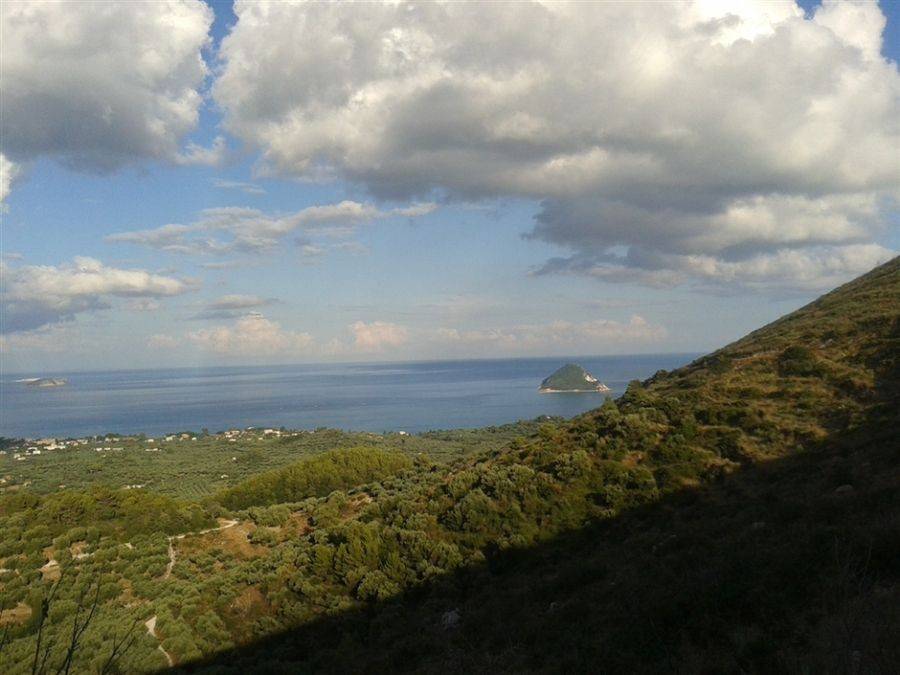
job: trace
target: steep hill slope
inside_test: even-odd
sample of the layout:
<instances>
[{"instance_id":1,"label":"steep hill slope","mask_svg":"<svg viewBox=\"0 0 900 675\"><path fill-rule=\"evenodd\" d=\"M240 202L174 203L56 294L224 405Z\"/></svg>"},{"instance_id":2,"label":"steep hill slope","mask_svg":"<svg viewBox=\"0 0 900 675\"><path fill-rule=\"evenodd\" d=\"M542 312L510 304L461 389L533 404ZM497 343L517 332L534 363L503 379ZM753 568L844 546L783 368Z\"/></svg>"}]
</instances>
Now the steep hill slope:
<instances>
[{"instance_id":1,"label":"steep hill slope","mask_svg":"<svg viewBox=\"0 0 900 675\"><path fill-rule=\"evenodd\" d=\"M890 636L900 629L900 506L897 363L900 260L894 260L802 309L685 368L632 385L620 400L561 425L545 425L536 436L459 464L451 471L414 471L352 494L309 503L300 510L312 529L302 538L281 542L279 558L292 564L275 570L257 586L272 602L272 615L293 629L196 667L336 670L500 671L715 672L890 672L900 657Z\"/></svg>"},{"instance_id":2,"label":"steep hill slope","mask_svg":"<svg viewBox=\"0 0 900 675\"><path fill-rule=\"evenodd\" d=\"M699 422L710 424L725 423L742 430L735 452L742 456L756 457L781 453L824 438L835 431L851 428L866 419L867 411L885 401L896 400L900 346L900 260L896 259L824 296L805 307L672 374L654 378L648 390L660 396L676 396L693 406Z\"/></svg>"}]
</instances>

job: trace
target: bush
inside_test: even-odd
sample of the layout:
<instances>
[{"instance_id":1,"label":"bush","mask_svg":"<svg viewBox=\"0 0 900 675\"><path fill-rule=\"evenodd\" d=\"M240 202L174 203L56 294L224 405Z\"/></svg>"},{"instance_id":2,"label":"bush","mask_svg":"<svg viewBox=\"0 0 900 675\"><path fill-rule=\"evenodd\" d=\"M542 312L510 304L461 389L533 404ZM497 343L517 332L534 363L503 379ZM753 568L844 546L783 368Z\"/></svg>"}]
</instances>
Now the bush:
<instances>
[{"instance_id":1,"label":"bush","mask_svg":"<svg viewBox=\"0 0 900 675\"><path fill-rule=\"evenodd\" d=\"M412 460L400 453L365 447L330 451L284 468L260 474L221 493L218 498L227 508L238 509L288 502L298 502L310 496L326 496L336 490L346 489L386 477L412 467Z\"/></svg>"},{"instance_id":2,"label":"bush","mask_svg":"<svg viewBox=\"0 0 900 675\"><path fill-rule=\"evenodd\" d=\"M779 370L782 375L790 376L819 377L827 374L821 363L809 348L798 345L793 345L783 350L780 355L778 360Z\"/></svg>"}]
</instances>

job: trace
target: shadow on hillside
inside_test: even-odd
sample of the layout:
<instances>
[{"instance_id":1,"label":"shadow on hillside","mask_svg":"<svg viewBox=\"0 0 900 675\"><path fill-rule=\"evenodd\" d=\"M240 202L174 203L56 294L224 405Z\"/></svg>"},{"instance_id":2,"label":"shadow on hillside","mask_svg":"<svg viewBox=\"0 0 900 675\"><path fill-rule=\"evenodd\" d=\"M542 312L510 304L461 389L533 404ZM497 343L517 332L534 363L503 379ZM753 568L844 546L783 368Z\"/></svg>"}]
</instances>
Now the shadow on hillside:
<instances>
[{"instance_id":1,"label":"shadow on hillside","mask_svg":"<svg viewBox=\"0 0 900 675\"><path fill-rule=\"evenodd\" d=\"M491 552L483 565L466 568L392 600L337 614L182 668L194 672L524 672L819 672L890 673L900 661L900 498L900 461L895 450L897 414L890 400L862 428L832 441L828 447L745 469L713 484L675 494L611 520L599 522L526 550Z\"/></svg>"}]
</instances>

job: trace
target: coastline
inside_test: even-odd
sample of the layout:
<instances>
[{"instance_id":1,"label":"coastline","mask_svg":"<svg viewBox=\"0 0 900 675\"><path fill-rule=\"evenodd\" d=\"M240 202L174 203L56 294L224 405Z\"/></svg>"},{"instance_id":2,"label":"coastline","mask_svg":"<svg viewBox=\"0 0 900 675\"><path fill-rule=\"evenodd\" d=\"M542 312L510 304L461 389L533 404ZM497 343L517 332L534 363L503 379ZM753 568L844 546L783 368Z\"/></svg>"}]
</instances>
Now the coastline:
<instances>
[{"instance_id":1,"label":"coastline","mask_svg":"<svg viewBox=\"0 0 900 675\"><path fill-rule=\"evenodd\" d=\"M598 393L596 394L610 393L612 390L608 388L602 389L568 389L564 390L544 388L539 388L538 392L542 394L555 393Z\"/></svg>"}]
</instances>

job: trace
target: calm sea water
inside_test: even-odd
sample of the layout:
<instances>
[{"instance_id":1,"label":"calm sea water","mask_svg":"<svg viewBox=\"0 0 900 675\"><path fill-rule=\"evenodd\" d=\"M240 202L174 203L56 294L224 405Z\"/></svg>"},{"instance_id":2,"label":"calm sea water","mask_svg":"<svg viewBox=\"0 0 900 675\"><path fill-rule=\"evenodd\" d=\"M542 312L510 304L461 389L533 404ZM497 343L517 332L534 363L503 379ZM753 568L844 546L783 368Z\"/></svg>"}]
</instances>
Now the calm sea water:
<instances>
[{"instance_id":1,"label":"calm sea water","mask_svg":"<svg viewBox=\"0 0 900 675\"><path fill-rule=\"evenodd\" d=\"M547 415L570 417L602 404L602 394L541 394L536 390L541 380L569 360L580 364L612 388L613 397L622 393L630 379L644 379L660 369L672 369L693 360L695 354L600 357L547 358L372 364L352 364L240 367L36 374L45 377L65 377L69 383L65 387L43 389L26 386L13 380L33 374L5 375L0 384L0 435L11 437L76 437L112 432L157 434L188 429L217 431L235 427L257 426L299 428L331 427L339 429L380 432L392 430L418 431L496 425Z\"/></svg>"}]
</instances>

